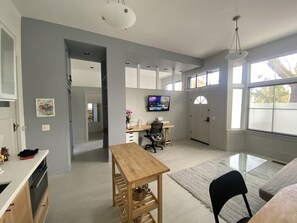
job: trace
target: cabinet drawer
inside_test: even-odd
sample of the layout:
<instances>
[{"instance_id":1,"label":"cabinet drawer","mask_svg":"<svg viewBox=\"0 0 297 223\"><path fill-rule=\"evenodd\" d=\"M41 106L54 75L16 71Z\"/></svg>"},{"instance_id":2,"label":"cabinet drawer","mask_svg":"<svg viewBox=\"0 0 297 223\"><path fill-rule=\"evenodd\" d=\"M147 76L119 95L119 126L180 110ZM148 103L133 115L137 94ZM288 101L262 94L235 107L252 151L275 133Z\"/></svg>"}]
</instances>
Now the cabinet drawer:
<instances>
[{"instance_id":1,"label":"cabinet drawer","mask_svg":"<svg viewBox=\"0 0 297 223\"><path fill-rule=\"evenodd\" d=\"M138 132L128 132L130 133L126 133L126 143L134 142L138 144L138 140L139 134Z\"/></svg>"}]
</instances>

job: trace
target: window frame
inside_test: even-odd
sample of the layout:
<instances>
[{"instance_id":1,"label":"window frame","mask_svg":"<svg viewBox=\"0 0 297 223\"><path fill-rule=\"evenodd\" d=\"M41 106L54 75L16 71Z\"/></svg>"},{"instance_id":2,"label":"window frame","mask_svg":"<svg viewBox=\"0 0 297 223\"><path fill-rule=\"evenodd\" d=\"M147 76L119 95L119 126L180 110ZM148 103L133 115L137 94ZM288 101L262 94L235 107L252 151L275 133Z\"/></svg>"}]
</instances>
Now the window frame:
<instances>
[{"instance_id":1,"label":"window frame","mask_svg":"<svg viewBox=\"0 0 297 223\"><path fill-rule=\"evenodd\" d=\"M168 83L164 85L166 86L164 90L169 91L179 91L183 91L182 87L182 80L178 81L175 81L174 84L174 90L173 89L173 83ZM178 82L179 83L181 84L181 90L176 90L176 86L175 86ZM172 88L171 89L167 89L168 84L169 85L172 85Z\"/></svg>"},{"instance_id":2,"label":"window frame","mask_svg":"<svg viewBox=\"0 0 297 223\"><path fill-rule=\"evenodd\" d=\"M297 84L297 77L292 77L283 79L279 79L269 80L258 82L251 82L251 65L255 63L263 62L269 60L271 60L286 56L292 55L297 53L297 51L290 51L292 52L288 52L268 57L263 58L249 62L248 66L248 70L247 91L246 99L247 105L245 110L246 112L246 123L245 121L246 129L247 131L263 133L263 134L274 135L285 136L290 137L297 138L297 133L296 135L285 133L277 132L273 132L273 127L271 131L260 130L258 129L253 129L249 127L250 113L250 98L251 90L252 88L263 87L274 87L279 85L296 84ZM275 110L273 105L272 112L272 116L271 125L273 126L274 122L273 118ZM275 98L273 98L273 104L275 103L275 101L274 103ZM297 60L296 63L297 65Z\"/></svg>"},{"instance_id":3,"label":"window frame","mask_svg":"<svg viewBox=\"0 0 297 223\"><path fill-rule=\"evenodd\" d=\"M186 81L187 85L186 86L186 90L189 91L197 89L207 88L212 87L216 87L220 85L221 80L220 67L216 67L214 68L208 69L202 72L197 73L189 75L186 76ZM209 74L214 73L217 71L219 73L219 77L218 84L215 84L209 85L208 76ZM206 85L204 86L198 86L197 81L198 77L203 76L203 75L207 76L205 77L206 81ZM190 87L191 79L194 78L195 78L195 87Z\"/></svg>"},{"instance_id":4,"label":"window frame","mask_svg":"<svg viewBox=\"0 0 297 223\"><path fill-rule=\"evenodd\" d=\"M230 116L228 116L228 123L227 127L228 131L242 131L246 129L246 110L247 104L246 106L247 89L246 85L247 81L248 65L245 61L229 64L229 66L231 65L229 73L230 73L228 83L228 91L229 97L228 104L230 111ZM232 128L233 108L233 90L236 90L234 89L238 89L242 90L241 111L240 123L240 127L238 128ZM242 68L241 73L242 71L241 78L241 83L233 83L234 68L241 66Z\"/></svg>"},{"instance_id":5,"label":"window frame","mask_svg":"<svg viewBox=\"0 0 297 223\"><path fill-rule=\"evenodd\" d=\"M185 79L183 74L181 71L173 74L172 72L165 71L161 70L157 71L158 69L156 66L156 70L149 68L142 67L140 66L138 67L139 64L135 65L131 64L130 65L126 64L125 69L125 88L138 89L151 90L155 90L176 91L185 91L185 83L186 79ZM147 72L146 71L150 72L154 71L154 79L155 87L153 88L149 88L141 86L142 84L143 86L142 79L143 75L142 77L143 72ZM136 78L136 84L138 86L127 86L127 76L128 78L127 72L128 68L136 69L136 77L134 75L134 78ZM161 85L160 80L163 79L159 77L161 72L166 73L170 73L170 76L167 77L171 80L170 81L164 82L161 87ZM174 80L174 85L180 83L181 87L181 89L180 90L176 90L175 86L173 90L167 90L167 85L172 84Z\"/></svg>"}]
</instances>

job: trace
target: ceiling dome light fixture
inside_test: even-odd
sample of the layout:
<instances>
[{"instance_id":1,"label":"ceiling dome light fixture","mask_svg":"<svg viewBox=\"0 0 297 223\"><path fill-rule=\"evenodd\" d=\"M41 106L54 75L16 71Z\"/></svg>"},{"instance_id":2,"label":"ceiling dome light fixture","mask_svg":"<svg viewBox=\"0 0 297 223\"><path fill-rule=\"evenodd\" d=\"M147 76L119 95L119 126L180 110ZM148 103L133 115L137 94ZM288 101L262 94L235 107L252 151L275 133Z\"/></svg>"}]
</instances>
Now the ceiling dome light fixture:
<instances>
[{"instance_id":1,"label":"ceiling dome light fixture","mask_svg":"<svg viewBox=\"0 0 297 223\"><path fill-rule=\"evenodd\" d=\"M112 27L125 30L133 26L136 21L136 16L134 12L130 7L126 6L124 0L119 0L116 2L110 3L109 0L108 0L106 5L102 8L102 20L103 20Z\"/></svg>"},{"instance_id":2,"label":"ceiling dome light fixture","mask_svg":"<svg viewBox=\"0 0 297 223\"><path fill-rule=\"evenodd\" d=\"M248 54L248 52L241 49L241 46L238 31L239 30L238 25L238 21L240 18L240 16L238 15L234 17L233 18L232 20L236 22L236 25L234 37L233 37L229 51L229 53L225 58L229 61L230 61L234 62L239 61L245 58ZM232 48L234 41L235 39L235 49L232 49Z\"/></svg>"}]
</instances>

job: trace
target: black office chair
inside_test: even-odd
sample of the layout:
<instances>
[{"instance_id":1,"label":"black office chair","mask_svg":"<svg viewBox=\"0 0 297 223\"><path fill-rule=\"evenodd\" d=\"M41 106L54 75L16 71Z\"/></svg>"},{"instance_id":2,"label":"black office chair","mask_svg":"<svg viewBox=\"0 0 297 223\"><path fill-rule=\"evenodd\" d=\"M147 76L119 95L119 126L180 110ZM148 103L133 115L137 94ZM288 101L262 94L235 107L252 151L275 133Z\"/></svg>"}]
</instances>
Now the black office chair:
<instances>
[{"instance_id":1,"label":"black office chair","mask_svg":"<svg viewBox=\"0 0 297 223\"><path fill-rule=\"evenodd\" d=\"M242 195L249 215L249 217L245 217L236 222L239 223L244 223L248 222L252 215L245 193L246 195L248 191L246 185L242 176L238 171L234 170L231 171L217 178L212 181L209 187L209 190L212 206L213 211L216 223L219 223L219 219L218 216L222 208L228 200L237 195Z\"/></svg>"},{"instance_id":2,"label":"black office chair","mask_svg":"<svg viewBox=\"0 0 297 223\"><path fill-rule=\"evenodd\" d=\"M156 152L156 147L158 147L162 149L163 151L163 147L160 145L163 140L163 123L154 121L151 125L151 129L150 130L146 130L146 135L143 136L147 138L151 141L151 144L149 144L145 145L145 150L149 149L147 148L152 148L155 154Z\"/></svg>"}]
</instances>

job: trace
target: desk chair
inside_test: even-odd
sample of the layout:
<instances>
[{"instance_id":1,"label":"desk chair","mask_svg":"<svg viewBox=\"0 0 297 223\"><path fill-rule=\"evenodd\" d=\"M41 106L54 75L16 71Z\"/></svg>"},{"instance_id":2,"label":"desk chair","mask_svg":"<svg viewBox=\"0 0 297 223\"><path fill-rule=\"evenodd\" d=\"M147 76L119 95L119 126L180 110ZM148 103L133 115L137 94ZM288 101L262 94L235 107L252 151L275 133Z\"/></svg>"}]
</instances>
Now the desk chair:
<instances>
[{"instance_id":1,"label":"desk chair","mask_svg":"<svg viewBox=\"0 0 297 223\"><path fill-rule=\"evenodd\" d=\"M163 141L163 123L159 122L154 122L151 124L151 128L150 130L146 130L146 135L143 136L147 138L151 141L151 144L149 144L145 145L145 150L149 149L147 148L152 148L155 154L156 152L156 147L158 147L162 149L163 151L163 147L159 144Z\"/></svg>"},{"instance_id":2,"label":"desk chair","mask_svg":"<svg viewBox=\"0 0 297 223\"><path fill-rule=\"evenodd\" d=\"M231 171L213 180L210 185L209 190L212 206L213 211L216 223L219 223L219 219L218 216L222 208L228 200L237 195L242 195L249 215L249 217L245 217L236 222L239 223L245 223L249 221L252 216L252 214L245 194L247 194L247 188L242 176L238 171L234 170Z\"/></svg>"}]
</instances>

